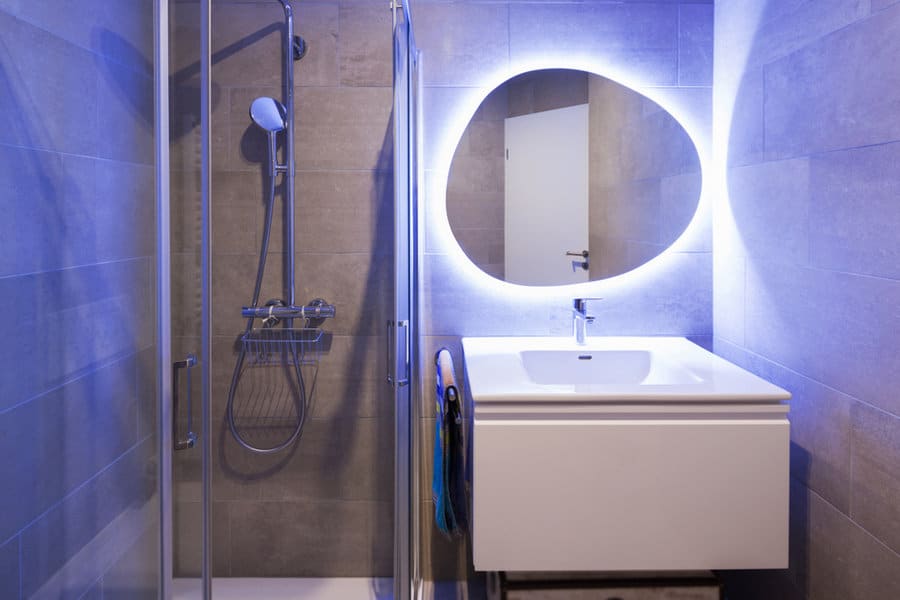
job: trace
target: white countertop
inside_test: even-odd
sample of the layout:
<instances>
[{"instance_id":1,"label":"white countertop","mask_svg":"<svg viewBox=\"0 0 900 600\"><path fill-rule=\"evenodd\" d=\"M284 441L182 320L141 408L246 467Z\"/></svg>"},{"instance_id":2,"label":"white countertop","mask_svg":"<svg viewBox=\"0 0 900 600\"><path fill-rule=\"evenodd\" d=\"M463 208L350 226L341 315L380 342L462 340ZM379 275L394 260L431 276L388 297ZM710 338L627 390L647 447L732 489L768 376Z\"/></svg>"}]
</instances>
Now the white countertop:
<instances>
[{"instance_id":1,"label":"white countertop","mask_svg":"<svg viewBox=\"0 0 900 600\"><path fill-rule=\"evenodd\" d=\"M465 337L462 341L469 392L476 403L675 403L782 403L790 398L790 393L680 337L589 337L585 345L577 345L573 337L513 337Z\"/></svg>"}]
</instances>

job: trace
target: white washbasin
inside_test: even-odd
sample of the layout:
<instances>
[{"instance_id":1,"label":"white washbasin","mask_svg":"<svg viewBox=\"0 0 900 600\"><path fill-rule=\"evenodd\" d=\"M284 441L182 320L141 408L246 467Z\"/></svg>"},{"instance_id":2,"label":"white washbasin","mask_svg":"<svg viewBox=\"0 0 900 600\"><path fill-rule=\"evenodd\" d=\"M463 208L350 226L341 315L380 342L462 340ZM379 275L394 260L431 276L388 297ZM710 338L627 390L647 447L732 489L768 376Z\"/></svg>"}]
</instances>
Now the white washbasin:
<instances>
[{"instance_id":1,"label":"white washbasin","mask_svg":"<svg viewBox=\"0 0 900 600\"><path fill-rule=\"evenodd\" d=\"M526 350L519 353L524 368L531 381L538 384L559 385L563 384L584 385L596 384L601 385L641 385L671 383L688 384L701 382L700 378L677 363L667 360L664 355L646 350L596 350L592 351L578 350Z\"/></svg>"},{"instance_id":2,"label":"white washbasin","mask_svg":"<svg viewBox=\"0 0 900 600\"><path fill-rule=\"evenodd\" d=\"M472 397L478 402L579 401L660 402L680 400L734 402L779 402L791 397L787 392L732 364L683 338L675 337L589 337L585 345L577 345L572 337L484 337L463 339L467 377Z\"/></svg>"}]
</instances>

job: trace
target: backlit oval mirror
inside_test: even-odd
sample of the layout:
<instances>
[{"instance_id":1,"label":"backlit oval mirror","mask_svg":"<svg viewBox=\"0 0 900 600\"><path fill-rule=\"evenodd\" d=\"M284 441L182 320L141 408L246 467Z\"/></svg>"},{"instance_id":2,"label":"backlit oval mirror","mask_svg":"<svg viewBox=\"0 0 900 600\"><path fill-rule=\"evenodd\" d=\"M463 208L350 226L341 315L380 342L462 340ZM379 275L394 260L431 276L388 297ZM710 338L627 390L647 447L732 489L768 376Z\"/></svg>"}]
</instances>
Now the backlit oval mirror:
<instances>
[{"instance_id":1,"label":"backlit oval mirror","mask_svg":"<svg viewBox=\"0 0 900 600\"><path fill-rule=\"evenodd\" d=\"M527 72L504 82L486 97L469 123L455 151L448 178L447 213L451 228L465 254L486 273L508 282L526 285L561 285L605 278L628 272L660 254L682 234L696 211L701 185L700 161L694 143L676 119L653 101L635 91L599 75L576 70L556 69Z\"/></svg>"}]
</instances>

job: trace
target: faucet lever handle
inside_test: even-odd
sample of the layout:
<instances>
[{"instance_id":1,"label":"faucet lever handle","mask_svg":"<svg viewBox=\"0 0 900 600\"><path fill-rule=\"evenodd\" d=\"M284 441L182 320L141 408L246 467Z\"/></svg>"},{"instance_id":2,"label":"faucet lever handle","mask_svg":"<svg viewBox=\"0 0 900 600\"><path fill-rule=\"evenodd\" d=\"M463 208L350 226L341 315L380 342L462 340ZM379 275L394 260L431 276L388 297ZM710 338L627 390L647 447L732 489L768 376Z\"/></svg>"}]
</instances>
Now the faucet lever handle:
<instances>
[{"instance_id":1,"label":"faucet lever handle","mask_svg":"<svg viewBox=\"0 0 900 600\"><path fill-rule=\"evenodd\" d=\"M587 308L587 301L598 301L604 299L601 297L580 297L573 299L573 309L581 313L585 313Z\"/></svg>"}]
</instances>

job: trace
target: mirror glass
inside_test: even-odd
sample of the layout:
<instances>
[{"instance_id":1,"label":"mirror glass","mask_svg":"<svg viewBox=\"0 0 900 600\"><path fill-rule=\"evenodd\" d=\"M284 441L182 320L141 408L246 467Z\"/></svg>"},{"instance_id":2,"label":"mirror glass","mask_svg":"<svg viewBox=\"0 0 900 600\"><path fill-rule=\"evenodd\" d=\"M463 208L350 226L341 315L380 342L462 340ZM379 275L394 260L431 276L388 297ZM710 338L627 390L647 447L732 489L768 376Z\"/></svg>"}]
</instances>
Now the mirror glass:
<instances>
[{"instance_id":1,"label":"mirror glass","mask_svg":"<svg viewBox=\"0 0 900 600\"><path fill-rule=\"evenodd\" d=\"M524 285L560 285L606 278L632 270L661 253L681 235L695 214L701 187L700 161L695 145L676 119L652 100L631 89L599 75L576 70L556 69L526 72L507 81L491 92L479 107L462 136L451 164L446 195L449 224L464 253L483 271L501 280Z\"/></svg>"}]
</instances>

